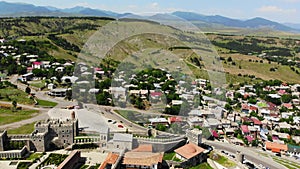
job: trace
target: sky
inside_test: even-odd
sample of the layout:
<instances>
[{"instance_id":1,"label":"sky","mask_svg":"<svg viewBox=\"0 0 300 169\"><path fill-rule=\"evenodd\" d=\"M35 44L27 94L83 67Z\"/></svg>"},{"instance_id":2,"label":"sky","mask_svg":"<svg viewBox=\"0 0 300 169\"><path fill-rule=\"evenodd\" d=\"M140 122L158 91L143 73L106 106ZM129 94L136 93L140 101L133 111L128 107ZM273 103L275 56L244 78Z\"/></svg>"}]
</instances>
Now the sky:
<instances>
[{"instance_id":1,"label":"sky","mask_svg":"<svg viewBox=\"0 0 300 169\"><path fill-rule=\"evenodd\" d=\"M105 0L107 1L99 0L47 0L49 1L41 0L4 0L8 2L19 2L32 4L40 6L51 6L59 8L69 8L77 6L82 6L99 9L112 11L120 13L129 12L142 15L148 15L156 13L168 13L176 11L183 11L194 12L206 15L222 15L228 17L240 19L248 19L256 17L264 17L264 18L283 23L300 23L300 0Z\"/></svg>"}]
</instances>

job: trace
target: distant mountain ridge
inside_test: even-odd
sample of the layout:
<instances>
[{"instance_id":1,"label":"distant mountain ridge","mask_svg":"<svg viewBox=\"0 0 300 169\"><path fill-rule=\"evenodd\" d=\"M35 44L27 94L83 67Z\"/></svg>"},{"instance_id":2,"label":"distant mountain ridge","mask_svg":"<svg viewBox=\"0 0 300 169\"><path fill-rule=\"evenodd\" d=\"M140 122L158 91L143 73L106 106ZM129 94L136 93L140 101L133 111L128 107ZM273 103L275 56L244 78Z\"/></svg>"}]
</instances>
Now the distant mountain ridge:
<instances>
[{"instance_id":1,"label":"distant mountain ridge","mask_svg":"<svg viewBox=\"0 0 300 169\"><path fill-rule=\"evenodd\" d=\"M244 20L233 19L218 15L211 16L207 16L195 13L189 12L182 12L178 11L171 13L174 15L189 21L200 21L204 22L220 24L226 26L233 27L250 28L254 28L269 27L276 30L285 31L300 31L298 30L290 27L279 23L262 18L258 17L251 19L243 21Z\"/></svg>"},{"instance_id":2,"label":"distant mountain ridge","mask_svg":"<svg viewBox=\"0 0 300 169\"><path fill-rule=\"evenodd\" d=\"M121 18L146 19L168 19L170 14L163 14L158 14L151 16L146 17L130 13L124 13L122 14L110 11L89 8L87 7L77 6L72 8L60 9L55 7L47 6L36 6L31 4L19 3L9 3L4 1L0 1L0 17L7 17L30 16L89 16L104 17ZM283 24L265 19L257 17L252 19L244 20L234 19L226 17L219 15L205 15L189 12L176 11L176 12L171 13L171 15L176 16L185 20L192 22L200 22L204 25L210 25L215 24L224 26L228 27L249 28L263 28L265 27L280 31L296 32L300 32L300 28L299 24Z\"/></svg>"}]
</instances>

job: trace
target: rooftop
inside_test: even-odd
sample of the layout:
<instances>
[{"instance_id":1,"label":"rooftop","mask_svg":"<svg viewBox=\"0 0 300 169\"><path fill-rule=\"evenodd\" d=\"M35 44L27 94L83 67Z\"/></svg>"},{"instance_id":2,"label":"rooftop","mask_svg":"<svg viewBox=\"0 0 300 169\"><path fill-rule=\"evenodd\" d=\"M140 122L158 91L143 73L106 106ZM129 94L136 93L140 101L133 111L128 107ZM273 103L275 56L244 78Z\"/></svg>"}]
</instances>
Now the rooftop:
<instances>
[{"instance_id":1,"label":"rooftop","mask_svg":"<svg viewBox=\"0 0 300 169\"><path fill-rule=\"evenodd\" d=\"M119 158L119 154L113 153L110 152L107 156L105 160L98 169L105 169L106 165L109 164L115 164L116 163L118 158Z\"/></svg>"},{"instance_id":2,"label":"rooftop","mask_svg":"<svg viewBox=\"0 0 300 169\"><path fill-rule=\"evenodd\" d=\"M132 152L152 152L153 148L152 149L152 144L142 144L140 145L135 149L132 150Z\"/></svg>"},{"instance_id":3,"label":"rooftop","mask_svg":"<svg viewBox=\"0 0 300 169\"><path fill-rule=\"evenodd\" d=\"M153 164L157 164L162 162L163 154L164 153L160 153L144 152L131 152L133 151L125 153L123 161L123 164L139 165L148 166L152 166Z\"/></svg>"},{"instance_id":4,"label":"rooftop","mask_svg":"<svg viewBox=\"0 0 300 169\"><path fill-rule=\"evenodd\" d=\"M187 159L189 159L205 151L204 149L192 143L188 143L190 144L187 144L175 150L174 151L178 154Z\"/></svg>"},{"instance_id":5,"label":"rooftop","mask_svg":"<svg viewBox=\"0 0 300 169\"><path fill-rule=\"evenodd\" d=\"M279 150L287 151L288 149L287 145L285 144L281 144L273 142L265 142L266 148L272 150L273 152L277 152Z\"/></svg>"}]
</instances>

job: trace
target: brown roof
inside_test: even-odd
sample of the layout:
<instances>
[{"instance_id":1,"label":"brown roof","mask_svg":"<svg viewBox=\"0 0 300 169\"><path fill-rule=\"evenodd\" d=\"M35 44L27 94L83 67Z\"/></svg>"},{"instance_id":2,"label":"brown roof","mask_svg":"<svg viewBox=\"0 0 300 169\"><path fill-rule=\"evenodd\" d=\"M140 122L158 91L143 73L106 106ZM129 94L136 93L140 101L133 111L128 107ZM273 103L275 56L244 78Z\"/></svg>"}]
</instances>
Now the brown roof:
<instances>
[{"instance_id":1,"label":"brown roof","mask_svg":"<svg viewBox=\"0 0 300 169\"><path fill-rule=\"evenodd\" d=\"M178 154L182 156L187 159L189 159L203 152L204 151L206 150L192 143L188 143L190 144L187 144L175 150L174 151Z\"/></svg>"},{"instance_id":2,"label":"brown roof","mask_svg":"<svg viewBox=\"0 0 300 169\"><path fill-rule=\"evenodd\" d=\"M72 159L75 155L79 154L80 157L80 151L76 150L75 150L73 151L69 154L69 155L57 168L57 169L61 169L64 168L66 164L70 162L71 159L72 161Z\"/></svg>"},{"instance_id":3,"label":"brown roof","mask_svg":"<svg viewBox=\"0 0 300 169\"><path fill-rule=\"evenodd\" d=\"M152 152L152 145L150 144L141 144L141 146L140 144L138 148L137 146L137 148L132 150L132 152Z\"/></svg>"},{"instance_id":4,"label":"brown roof","mask_svg":"<svg viewBox=\"0 0 300 169\"><path fill-rule=\"evenodd\" d=\"M281 144L273 142L265 142L266 148L266 149L270 150L274 152L277 152L279 150L287 151L288 149L287 145L285 144Z\"/></svg>"},{"instance_id":5,"label":"brown roof","mask_svg":"<svg viewBox=\"0 0 300 169\"><path fill-rule=\"evenodd\" d=\"M154 164L162 163L163 153L159 153L145 152L131 152L133 151L125 153L123 161L123 164L139 165L150 166Z\"/></svg>"},{"instance_id":6,"label":"brown roof","mask_svg":"<svg viewBox=\"0 0 300 169\"><path fill-rule=\"evenodd\" d=\"M115 164L119 156L118 154L112 153L110 152L107 156L105 160L98 169L105 169L106 165L109 164Z\"/></svg>"}]
</instances>

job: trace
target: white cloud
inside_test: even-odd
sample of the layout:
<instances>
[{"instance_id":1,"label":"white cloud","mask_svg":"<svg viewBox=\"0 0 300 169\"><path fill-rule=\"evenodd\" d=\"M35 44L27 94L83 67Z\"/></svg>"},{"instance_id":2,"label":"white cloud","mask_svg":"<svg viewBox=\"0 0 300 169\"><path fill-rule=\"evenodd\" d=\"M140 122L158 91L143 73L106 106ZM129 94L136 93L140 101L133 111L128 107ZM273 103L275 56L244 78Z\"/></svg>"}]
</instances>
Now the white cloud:
<instances>
[{"instance_id":1,"label":"white cloud","mask_svg":"<svg viewBox=\"0 0 300 169\"><path fill-rule=\"evenodd\" d=\"M154 8L158 8L159 6L160 5L156 2L155 2L151 4L151 7Z\"/></svg>"},{"instance_id":2,"label":"white cloud","mask_svg":"<svg viewBox=\"0 0 300 169\"><path fill-rule=\"evenodd\" d=\"M258 11L264 13L279 13L290 14L295 13L298 11L295 9L283 9L276 6L263 6L256 11Z\"/></svg>"}]
</instances>

